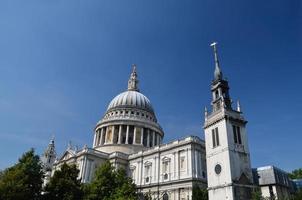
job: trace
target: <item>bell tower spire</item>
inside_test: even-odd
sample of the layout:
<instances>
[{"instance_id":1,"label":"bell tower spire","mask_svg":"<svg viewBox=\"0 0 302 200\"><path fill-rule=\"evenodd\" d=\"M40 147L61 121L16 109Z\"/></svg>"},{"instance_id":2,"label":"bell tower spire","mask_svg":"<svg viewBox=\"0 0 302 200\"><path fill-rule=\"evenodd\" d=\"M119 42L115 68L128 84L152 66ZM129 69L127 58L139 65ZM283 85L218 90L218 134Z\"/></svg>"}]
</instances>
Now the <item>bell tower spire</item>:
<instances>
[{"instance_id":1,"label":"bell tower spire","mask_svg":"<svg viewBox=\"0 0 302 200\"><path fill-rule=\"evenodd\" d=\"M217 45L218 43L216 42L214 42L209 46L213 47L214 54L215 68L214 75L214 79L217 80L223 79L223 75L221 70L220 67L218 57L217 49Z\"/></svg>"},{"instance_id":2,"label":"bell tower spire","mask_svg":"<svg viewBox=\"0 0 302 200\"><path fill-rule=\"evenodd\" d=\"M212 82L211 87L213 100L212 98L212 112L217 111L221 109L225 109L232 110L232 103L231 99L229 95L229 90L228 81L225 79L223 77L222 71L219 64L217 50L217 42L213 42L210 46L213 47L214 53L215 64L214 79Z\"/></svg>"},{"instance_id":3,"label":"bell tower spire","mask_svg":"<svg viewBox=\"0 0 302 200\"><path fill-rule=\"evenodd\" d=\"M209 200L219 200L223 199L234 200L251 200L251 193L253 186L253 179L250 160L250 156L247 137L246 126L247 121L245 119L241 110L239 102L237 105L237 109L232 109L232 102L229 93L229 87L228 82L222 75L218 60L216 42L210 45L214 48L215 66L214 79L211 84L212 100L212 111L209 112L205 111L205 120L204 127L206 150L208 181L208 188Z\"/></svg>"},{"instance_id":4,"label":"bell tower spire","mask_svg":"<svg viewBox=\"0 0 302 200\"><path fill-rule=\"evenodd\" d=\"M128 90L133 91L139 91L138 84L139 80L138 82L136 68L136 64L132 64L132 72L129 79L128 84Z\"/></svg>"}]
</instances>

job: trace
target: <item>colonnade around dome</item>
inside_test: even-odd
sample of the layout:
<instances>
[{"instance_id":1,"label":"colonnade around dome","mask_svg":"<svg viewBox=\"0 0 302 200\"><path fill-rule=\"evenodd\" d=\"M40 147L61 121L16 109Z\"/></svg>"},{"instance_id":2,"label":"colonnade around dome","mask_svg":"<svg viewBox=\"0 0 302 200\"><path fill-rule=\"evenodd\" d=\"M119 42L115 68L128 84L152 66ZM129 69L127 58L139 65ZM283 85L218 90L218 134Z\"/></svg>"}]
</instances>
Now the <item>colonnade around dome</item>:
<instances>
[{"instance_id":1,"label":"colonnade around dome","mask_svg":"<svg viewBox=\"0 0 302 200\"><path fill-rule=\"evenodd\" d=\"M161 134L149 128L133 125L110 125L102 127L101 127L96 130L94 140L93 146L95 147L112 144L122 144L141 145L147 148L156 146L162 143L162 138Z\"/></svg>"}]
</instances>

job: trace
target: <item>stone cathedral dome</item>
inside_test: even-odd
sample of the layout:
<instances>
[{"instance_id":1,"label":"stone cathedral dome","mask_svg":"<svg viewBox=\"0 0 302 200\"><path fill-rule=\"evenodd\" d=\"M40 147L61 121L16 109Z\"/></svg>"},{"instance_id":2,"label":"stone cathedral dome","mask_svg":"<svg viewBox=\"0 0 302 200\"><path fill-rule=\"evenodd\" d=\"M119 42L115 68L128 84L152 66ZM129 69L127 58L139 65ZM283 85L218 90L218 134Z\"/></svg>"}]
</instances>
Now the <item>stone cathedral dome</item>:
<instances>
[{"instance_id":1,"label":"stone cathedral dome","mask_svg":"<svg viewBox=\"0 0 302 200\"><path fill-rule=\"evenodd\" d=\"M132 107L148 111L154 113L153 108L150 101L146 96L141 93L137 91L126 91L116 96L110 103L107 109L107 111L113 109L121 107Z\"/></svg>"},{"instance_id":2,"label":"stone cathedral dome","mask_svg":"<svg viewBox=\"0 0 302 200\"><path fill-rule=\"evenodd\" d=\"M93 147L101 151L110 153L118 151L129 154L134 153L146 148L156 146L160 144L164 135L164 133L157 121L155 113L151 103L149 99L139 91L136 67L134 64L128 83L128 89L112 99L102 119L98 123L95 129L95 137Z\"/></svg>"}]
</instances>

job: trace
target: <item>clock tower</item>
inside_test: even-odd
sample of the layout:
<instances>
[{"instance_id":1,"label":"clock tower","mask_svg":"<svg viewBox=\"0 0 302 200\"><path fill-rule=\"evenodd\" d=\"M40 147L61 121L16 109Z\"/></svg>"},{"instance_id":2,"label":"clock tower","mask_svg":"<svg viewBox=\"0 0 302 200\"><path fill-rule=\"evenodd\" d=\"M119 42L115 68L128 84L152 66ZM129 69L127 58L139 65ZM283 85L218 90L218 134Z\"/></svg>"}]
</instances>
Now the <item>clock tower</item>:
<instances>
[{"instance_id":1,"label":"clock tower","mask_svg":"<svg viewBox=\"0 0 302 200\"><path fill-rule=\"evenodd\" d=\"M229 94L229 85L227 79L224 78L219 64L217 50L217 43L213 43L212 46L214 50L215 70L214 75L214 79L211 84L212 100L211 104L213 109L209 112L205 108L205 119L204 126L206 149L209 200L250 200L253 187L253 182L252 173L246 128L247 121L244 118L238 100L236 109L232 109L232 101Z\"/></svg>"}]
</instances>

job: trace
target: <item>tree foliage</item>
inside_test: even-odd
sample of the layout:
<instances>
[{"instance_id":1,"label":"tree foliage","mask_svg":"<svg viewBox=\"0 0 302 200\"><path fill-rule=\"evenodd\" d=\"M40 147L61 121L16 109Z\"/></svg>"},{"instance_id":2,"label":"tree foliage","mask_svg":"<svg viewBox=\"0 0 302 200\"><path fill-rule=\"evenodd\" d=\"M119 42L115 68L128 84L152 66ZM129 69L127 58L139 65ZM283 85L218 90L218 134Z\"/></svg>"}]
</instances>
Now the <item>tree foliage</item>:
<instances>
[{"instance_id":1,"label":"tree foliage","mask_svg":"<svg viewBox=\"0 0 302 200\"><path fill-rule=\"evenodd\" d=\"M118 200L133 200L137 199L136 187L131 178L128 177L124 169L119 169L115 172L116 182L116 188L115 192L113 196L113 199Z\"/></svg>"},{"instance_id":2,"label":"tree foliage","mask_svg":"<svg viewBox=\"0 0 302 200\"><path fill-rule=\"evenodd\" d=\"M292 179L302 179L302 168L298 168L300 169L293 170L292 173L289 173L289 177Z\"/></svg>"},{"instance_id":3,"label":"tree foliage","mask_svg":"<svg viewBox=\"0 0 302 200\"><path fill-rule=\"evenodd\" d=\"M252 200L264 200L264 197L263 199L262 194L260 188L256 188L252 193Z\"/></svg>"},{"instance_id":4,"label":"tree foliage","mask_svg":"<svg viewBox=\"0 0 302 200\"><path fill-rule=\"evenodd\" d=\"M199 187L197 184L194 184L193 187L192 196L192 200L208 200L208 193L207 189Z\"/></svg>"},{"instance_id":5,"label":"tree foliage","mask_svg":"<svg viewBox=\"0 0 302 200\"><path fill-rule=\"evenodd\" d=\"M75 165L68 165L64 163L61 167L61 169L56 171L55 172L54 174L50 179L49 183L46 185L45 190L44 199L49 200L77 200L82 199L83 195L81 184L81 180L78 177L79 170L77 169Z\"/></svg>"},{"instance_id":6,"label":"tree foliage","mask_svg":"<svg viewBox=\"0 0 302 200\"><path fill-rule=\"evenodd\" d=\"M300 191L299 189L295 195L294 194L293 200L302 200L302 189L300 189Z\"/></svg>"},{"instance_id":7,"label":"tree foliage","mask_svg":"<svg viewBox=\"0 0 302 200\"><path fill-rule=\"evenodd\" d=\"M22 155L17 164L5 170L1 173L0 180L0 199L11 200L33 200L40 199L43 180L43 175L42 167L40 161L39 156L35 154L33 149L32 149Z\"/></svg>"},{"instance_id":8,"label":"tree foliage","mask_svg":"<svg viewBox=\"0 0 302 200\"><path fill-rule=\"evenodd\" d=\"M94 179L91 183L86 186L85 191L85 199L88 200L133 200L137 199L136 189L134 184L132 182L131 178L127 177L125 170L121 169L115 170L112 166L109 161L107 161L97 169L95 175Z\"/></svg>"}]
</instances>

